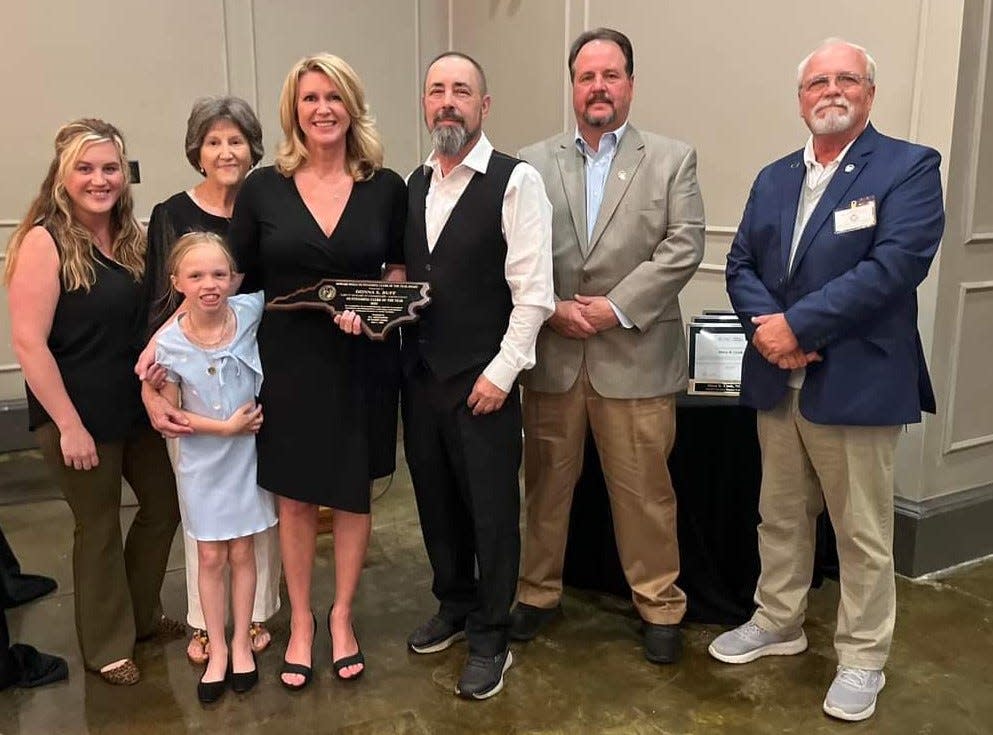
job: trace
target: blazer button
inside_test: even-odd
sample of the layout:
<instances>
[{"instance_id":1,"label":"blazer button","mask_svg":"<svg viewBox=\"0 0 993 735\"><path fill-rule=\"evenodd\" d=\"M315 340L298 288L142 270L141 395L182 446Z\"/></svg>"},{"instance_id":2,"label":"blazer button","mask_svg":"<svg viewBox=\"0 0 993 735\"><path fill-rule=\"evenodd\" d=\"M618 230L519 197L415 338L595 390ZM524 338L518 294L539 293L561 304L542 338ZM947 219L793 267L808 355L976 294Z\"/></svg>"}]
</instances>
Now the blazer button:
<instances>
[{"instance_id":1,"label":"blazer button","mask_svg":"<svg viewBox=\"0 0 993 735\"><path fill-rule=\"evenodd\" d=\"M432 266L430 264L426 264L425 269L425 270L429 272L432 270Z\"/></svg>"},{"instance_id":2,"label":"blazer button","mask_svg":"<svg viewBox=\"0 0 993 735\"><path fill-rule=\"evenodd\" d=\"M589 282L592 278L591 274L586 273L585 275L584 273L582 278L583 282Z\"/></svg>"}]
</instances>

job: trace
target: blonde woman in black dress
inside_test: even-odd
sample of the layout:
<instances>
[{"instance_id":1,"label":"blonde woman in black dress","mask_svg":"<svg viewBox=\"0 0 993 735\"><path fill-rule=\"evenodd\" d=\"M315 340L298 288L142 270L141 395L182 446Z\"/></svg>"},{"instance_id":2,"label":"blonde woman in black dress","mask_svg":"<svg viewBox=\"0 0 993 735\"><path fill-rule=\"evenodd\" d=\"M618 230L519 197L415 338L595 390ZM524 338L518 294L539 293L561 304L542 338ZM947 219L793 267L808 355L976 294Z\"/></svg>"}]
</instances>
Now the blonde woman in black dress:
<instances>
[{"instance_id":1,"label":"blonde woman in black dress","mask_svg":"<svg viewBox=\"0 0 993 735\"><path fill-rule=\"evenodd\" d=\"M333 669L338 677L353 680L364 672L364 659L353 627L352 607L370 535L370 481L394 470L399 374L397 340L375 343L346 336L323 311L266 311L257 334L265 378L260 399L267 417L258 437L259 484L277 496L283 565L291 608L291 633L280 678L285 687L298 690L309 683L312 671L311 649L316 629L311 610L311 586L319 504L333 508L335 597L324 624L331 636ZM280 117L284 135L274 167L264 167L249 177L238 196L228 239L245 278L242 291L264 289L267 300L309 286L324 278L403 279L402 242L406 213L406 186L396 173L382 167L383 151L358 78L347 62L329 54L321 54L298 61L286 78L280 100Z\"/></svg>"}]
</instances>

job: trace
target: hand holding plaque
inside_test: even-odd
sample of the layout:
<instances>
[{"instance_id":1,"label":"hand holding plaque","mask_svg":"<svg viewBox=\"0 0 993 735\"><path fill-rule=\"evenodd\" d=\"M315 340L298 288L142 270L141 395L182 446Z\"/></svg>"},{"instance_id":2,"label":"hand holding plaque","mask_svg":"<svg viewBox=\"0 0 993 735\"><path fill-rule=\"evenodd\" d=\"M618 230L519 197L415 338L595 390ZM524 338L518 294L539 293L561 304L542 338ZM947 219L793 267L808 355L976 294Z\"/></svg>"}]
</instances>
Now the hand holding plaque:
<instances>
[{"instance_id":1,"label":"hand holding plaque","mask_svg":"<svg viewBox=\"0 0 993 735\"><path fill-rule=\"evenodd\" d=\"M430 285L425 282L404 282L338 279L324 279L316 284L270 300L265 309L280 310L311 309L324 310L333 316L347 310L355 311L361 318L363 332L372 340L382 340L390 330L401 324L416 321L419 317L415 312L430 303Z\"/></svg>"}]
</instances>

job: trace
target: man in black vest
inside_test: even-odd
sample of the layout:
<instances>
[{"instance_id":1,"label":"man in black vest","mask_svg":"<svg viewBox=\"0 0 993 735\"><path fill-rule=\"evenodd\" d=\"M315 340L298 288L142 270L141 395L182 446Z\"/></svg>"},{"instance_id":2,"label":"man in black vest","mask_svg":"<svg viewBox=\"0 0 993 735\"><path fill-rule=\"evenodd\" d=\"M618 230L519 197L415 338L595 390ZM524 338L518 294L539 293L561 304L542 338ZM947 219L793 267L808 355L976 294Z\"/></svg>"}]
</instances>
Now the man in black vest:
<instances>
[{"instance_id":1,"label":"man in black vest","mask_svg":"<svg viewBox=\"0 0 993 735\"><path fill-rule=\"evenodd\" d=\"M483 69L470 57L450 51L433 60L426 74L422 107L435 150L409 177L409 214L404 245L408 279L431 282L432 303L415 326L403 330L404 387L402 408L406 457L411 471L425 543L434 574L433 591L440 603L438 612L408 637L409 650L423 654L444 650L461 638L468 638L469 656L455 691L464 698L483 699L499 693L512 658L508 645L510 609L515 593L520 552L518 475L521 458L521 410L516 380L519 372L534 365L536 336L542 323L553 312L551 249L551 209L540 176L530 165L494 150L481 129L490 105Z\"/></svg>"}]
</instances>

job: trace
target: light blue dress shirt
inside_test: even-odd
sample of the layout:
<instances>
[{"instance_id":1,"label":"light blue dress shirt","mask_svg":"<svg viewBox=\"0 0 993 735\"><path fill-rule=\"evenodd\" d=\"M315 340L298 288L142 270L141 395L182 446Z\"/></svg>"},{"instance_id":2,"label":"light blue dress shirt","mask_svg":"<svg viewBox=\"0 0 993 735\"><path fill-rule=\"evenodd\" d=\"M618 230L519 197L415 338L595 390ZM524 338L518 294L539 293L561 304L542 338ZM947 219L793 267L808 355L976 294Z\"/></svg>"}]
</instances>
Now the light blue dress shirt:
<instances>
[{"instance_id":1,"label":"light blue dress shirt","mask_svg":"<svg viewBox=\"0 0 993 735\"><path fill-rule=\"evenodd\" d=\"M576 145L585 160L587 239L588 248L603 199L607 178L619 143L626 129L626 122L615 130L603 134L600 139L598 150L593 151L582 137L577 128L575 136Z\"/></svg>"},{"instance_id":2,"label":"light blue dress shirt","mask_svg":"<svg viewBox=\"0 0 993 735\"><path fill-rule=\"evenodd\" d=\"M588 254L592 236L600 210L610 169L620 141L626 130L627 121L615 130L603 134L600 139L598 149L594 152L580 134L577 126L575 134L575 144L585 160L586 206L587 238L584 253ZM627 328L633 327L633 322L625 316L615 304L610 303L622 327Z\"/></svg>"}]
</instances>

